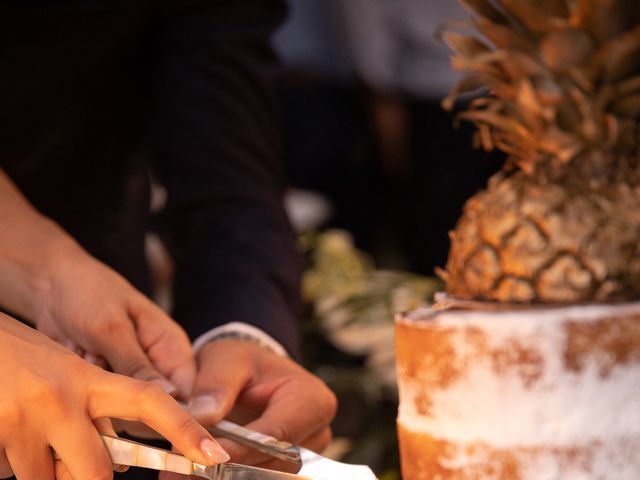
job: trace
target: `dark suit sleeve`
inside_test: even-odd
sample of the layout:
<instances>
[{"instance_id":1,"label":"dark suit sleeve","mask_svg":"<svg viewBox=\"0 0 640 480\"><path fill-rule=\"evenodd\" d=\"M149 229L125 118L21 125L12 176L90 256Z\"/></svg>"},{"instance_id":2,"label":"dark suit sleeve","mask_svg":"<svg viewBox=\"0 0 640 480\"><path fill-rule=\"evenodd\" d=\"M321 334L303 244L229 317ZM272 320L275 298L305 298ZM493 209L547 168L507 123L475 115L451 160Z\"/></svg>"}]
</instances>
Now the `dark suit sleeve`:
<instances>
[{"instance_id":1,"label":"dark suit sleeve","mask_svg":"<svg viewBox=\"0 0 640 480\"><path fill-rule=\"evenodd\" d=\"M295 240L282 207L283 182L280 161L280 136L272 83L276 63L270 48L270 34L284 17L284 6L278 1L233 0L217 1L176 0L174 10L166 12L154 48L154 97L153 139L156 175L168 190L168 203L163 217L176 263L174 316L193 338L218 325L237 320L257 326L272 336L295 354L298 347L296 320L301 262L295 247Z\"/></svg>"}]
</instances>

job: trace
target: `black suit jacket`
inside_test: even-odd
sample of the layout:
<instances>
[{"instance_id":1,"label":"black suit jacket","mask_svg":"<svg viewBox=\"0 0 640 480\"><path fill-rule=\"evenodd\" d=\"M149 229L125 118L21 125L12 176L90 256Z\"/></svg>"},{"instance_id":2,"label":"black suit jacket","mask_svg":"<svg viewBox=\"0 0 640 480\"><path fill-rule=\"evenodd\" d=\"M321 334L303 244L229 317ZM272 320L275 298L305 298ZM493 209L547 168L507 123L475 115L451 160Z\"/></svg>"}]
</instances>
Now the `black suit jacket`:
<instances>
[{"instance_id":1,"label":"black suit jacket","mask_svg":"<svg viewBox=\"0 0 640 480\"><path fill-rule=\"evenodd\" d=\"M300 261L281 202L282 182L278 120L272 89L275 61L269 45L269 35L285 14L282 2L273 0L20 0L0 5L0 164L37 208L60 223L90 252L122 273L143 291L149 291L143 246L149 218L149 170L168 189L168 203L160 222L176 262L174 316L193 338L219 324L240 320L261 327L293 352L297 350L296 318L299 289Z\"/></svg>"}]
</instances>

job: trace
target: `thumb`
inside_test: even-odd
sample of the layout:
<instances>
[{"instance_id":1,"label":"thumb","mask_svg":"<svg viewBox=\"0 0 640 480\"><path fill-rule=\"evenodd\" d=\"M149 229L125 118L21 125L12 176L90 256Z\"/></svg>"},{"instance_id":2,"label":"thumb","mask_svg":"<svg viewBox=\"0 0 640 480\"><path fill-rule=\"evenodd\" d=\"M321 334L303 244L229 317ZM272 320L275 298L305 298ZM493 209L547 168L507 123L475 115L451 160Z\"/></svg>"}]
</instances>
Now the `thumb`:
<instances>
[{"instance_id":1,"label":"thumb","mask_svg":"<svg viewBox=\"0 0 640 480\"><path fill-rule=\"evenodd\" d=\"M204 425L212 425L226 416L232 409L238 396L251 380L251 359L246 356L241 349L236 347L232 342L218 341L207 344L203 347L198 356L199 367L189 403L189 413Z\"/></svg>"}]
</instances>

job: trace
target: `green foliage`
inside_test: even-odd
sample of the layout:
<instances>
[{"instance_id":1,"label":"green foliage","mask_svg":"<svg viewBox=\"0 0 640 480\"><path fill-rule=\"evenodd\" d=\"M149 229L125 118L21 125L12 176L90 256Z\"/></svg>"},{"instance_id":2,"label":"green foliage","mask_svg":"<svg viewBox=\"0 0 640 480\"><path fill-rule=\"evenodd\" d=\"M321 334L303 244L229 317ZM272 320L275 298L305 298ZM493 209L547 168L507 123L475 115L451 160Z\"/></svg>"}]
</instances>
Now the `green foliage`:
<instances>
[{"instance_id":1,"label":"green foliage","mask_svg":"<svg viewBox=\"0 0 640 480\"><path fill-rule=\"evenodd\" d=\"M338 396L340 407L334 427L334 432L341 446L340 457L349 462L370 464L381 477L392 480L399 478L399 465L395 424L397 408L397 391L395 370L394 317L397 312L415 309L429 302L434 292L442 288L440 281L403 272L377 270L372 260L365 254L355 248L348 233L334 230L320 234L314 233L303 237L302 244L309 257L310 265L303 282L303 293L309 305L309 318L306 324L305 341L306 365L325 380Z\"/></svg>"}]
</instances>

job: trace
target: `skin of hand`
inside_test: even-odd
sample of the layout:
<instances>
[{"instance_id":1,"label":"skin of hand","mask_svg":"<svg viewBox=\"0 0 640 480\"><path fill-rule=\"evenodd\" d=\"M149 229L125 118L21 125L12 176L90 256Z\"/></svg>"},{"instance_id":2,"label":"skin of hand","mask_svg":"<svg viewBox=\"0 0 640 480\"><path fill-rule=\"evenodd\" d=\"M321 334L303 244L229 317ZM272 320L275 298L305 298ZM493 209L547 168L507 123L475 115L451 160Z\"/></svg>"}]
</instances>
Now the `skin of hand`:
<instances>
[{"instance_id":1,"label":"skin of hand","mask_svg":"<svg viewBox=\"0 0 640 480\"><path fill-rule=\"evenodd\" d=\"M35 210L3 171L0 170L0 289L0 305L30 322L53 339L96 360L104 359L115 372L140 379L156 381L166 391L187 396L191 390L195 376L195 360L188 337L181 327L117 273L88 254L59 226Z\"/></svg>"},{"instance_id":2,"label":"skin of hand","mask_svg":"<svg viewBox=\"0 0 640 480\"><path fill-rule=\"evenodd\" d=\"M336 413L337 403L335 396L322 381L288 358L279 356L254 343L241 340L226 339L212 342L204 346L198 355L198 371L190 403L190 413L204 425L211 425L226 417L259 432L321 452L331 441L330 423ZM230 454L233 462L286 471L295 472L299 467L294 464L278 460L225 439L218 440ZM162 472L160 480L183 480L183 476Z\"/></svg>"},{"instance_id":3,"label":"skin of hand","mask_svg":"<svg viewBox=\"0 0 640 480\"><path fill-rule=\"evenodd\" d=\"M37 328L60 343L74 346L94 358L103 358L114 371L134 378L155 381L168 393L186 396L191 390L195 376L196 366L190 342L182 328L150 300L131 286L122 276L86 254L83 258L62 261L51 282L52 287L45 298L44 307L36 320Z\"/></svg>"},{"instance_id":4,"label":"skin of hand","mask_svg":"<svg viewBox=\"0 0 640 480\"><path fill-rule=\"evenodd\" d=\"M0 478L8 478L14 473L18 480L56 480L86 479L99 480L112 478L113 467L98 432L114 435L108 417L114 417L144 422L175 443L176 447L192 460L209 465L225 461L229 458L216 441L167 394L157 385L108 372L87 362L39 332L0 313L0 375L2 379L0 396ZM51 448L55 449L61 460L54 463Z\"/></svg>"}]
</instances>

